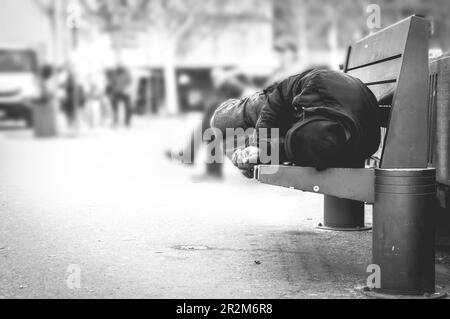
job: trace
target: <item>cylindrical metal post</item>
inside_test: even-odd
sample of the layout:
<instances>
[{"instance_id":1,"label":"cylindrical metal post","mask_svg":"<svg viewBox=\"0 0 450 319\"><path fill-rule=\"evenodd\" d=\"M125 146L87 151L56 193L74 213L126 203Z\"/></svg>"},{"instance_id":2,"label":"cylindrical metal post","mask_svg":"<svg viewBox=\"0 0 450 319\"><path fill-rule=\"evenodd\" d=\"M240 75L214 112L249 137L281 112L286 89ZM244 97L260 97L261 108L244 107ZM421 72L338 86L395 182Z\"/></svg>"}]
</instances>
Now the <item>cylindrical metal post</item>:
<instances>
[{"instance_id":1,"label":"cylindrical metal post","mask_svg":"<svg viewBox=\"0 0 450 319\"><path fill-rule=\"evenodd\" d=\"M421 295L435 292L435 249L434 245L436 186L436 169L394 169L390 170L378 169L376 173L375 186L375 201L373 219L373 263L380 267L381 287L376 292L399 295Z\"/></svg>"},{"instance_id":2,"label":"cylindrical metal post","mask_svg":"<svg viewBox=\"0 0 450 319\"><path fill-rule=\"evenodd\" d=\"M322 228L333 230L365 230L365 206L363 202L354 201L352 200L342 199L330 196L324 196L324 224Z\"/></svg>"},{"instance_id":3,"label":"cylindrical metal post","mask_svg":"<svg viewBox=\"0 0 450 319\"><path fill-rule=\"evenodd\" d=\"M319 229L339 231L364 231L372 229L365 226L365 203L357 201L339 198L331 196L324 196L324 223L318 227ZM364 160L355 159L353 163L347 163L349 168L365 168Z\"/></svg>"}]
</instances>

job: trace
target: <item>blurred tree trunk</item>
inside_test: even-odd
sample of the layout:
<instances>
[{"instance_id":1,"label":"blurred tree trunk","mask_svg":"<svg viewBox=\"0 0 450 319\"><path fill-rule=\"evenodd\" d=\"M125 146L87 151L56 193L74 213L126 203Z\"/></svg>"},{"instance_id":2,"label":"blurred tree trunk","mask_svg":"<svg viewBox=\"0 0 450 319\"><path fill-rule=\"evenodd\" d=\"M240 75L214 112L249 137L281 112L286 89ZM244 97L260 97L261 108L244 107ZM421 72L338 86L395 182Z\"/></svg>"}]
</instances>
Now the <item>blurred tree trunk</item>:
<instances>
[{"instance_id":1,"label":"blurred tree trunk","mask_svg":"<svg viewBox=\"0 0 450 319\"><path fill-rule=\"evenodd\" d=\"M52 30L53 46L54 44L53 51L53 58L55 62L56 60L56 64L59 64L61 54L60 33L60 18L58 15L59 12L61 12L61 4L58 0L53 0L52 11L51 16L49 16L51 28Z\"/></svg>"},{"instance_id":2,"label":"blurred tree trunk","mask_svg":"<svg viewBox=\"0 0 450 319\"><path fill-rule=\"evenodd\" d=\"M310 63L309 59L310 55L309 45L308 38L307 15L307 7L302 2L301 5L296 8L298 8L297 13L298 14L297 21L297 26L299 37L298 36L299 53L298 51L299 56L298 57L302 66L302 69L306 68Z\"/></svg>"},{"instance_id":3,"label":"blurred tree trunk","mask_svg":"<svg viewBox=\"0 0 450 319\"><path fill-rule=\"evenodd\" d=\"M63 10L65 1L61 0L35 0L35 3L47 17L50 25L52 39L53 45L53 60L56 65L58 65L62 63L63 42L62 38L63 26Z\"/></svg>"},{"instance_id":4,"label":"blurred tree trunk","mask_svg":"<svg viewBox=\"0 0 450 319\"><path fill-rule=\"evenodd\" d=\"M330 23L329 25L327 38L328 42L328 47L330 51L330 55L329 64L332 69L338 69L341 63L343 63L341 55L339 40L339 25L337 19L335 10L331 7L326 7L325 10L327 19Z\"/></svg>"},{"instance_id":5,"label":"blurred tree trunk","mask_svg":"<svg viewBox=\"0 0 450 319\"><path fill-rule=\"evenodd\" d=\"M177 44L175 39L168 39L166 43L165 53L164 70L165 92L165 101L167 112L171 115L177 114L179 112L179 108L178 89L176 71L176 60Z\"/></svg>"}]
</instances>

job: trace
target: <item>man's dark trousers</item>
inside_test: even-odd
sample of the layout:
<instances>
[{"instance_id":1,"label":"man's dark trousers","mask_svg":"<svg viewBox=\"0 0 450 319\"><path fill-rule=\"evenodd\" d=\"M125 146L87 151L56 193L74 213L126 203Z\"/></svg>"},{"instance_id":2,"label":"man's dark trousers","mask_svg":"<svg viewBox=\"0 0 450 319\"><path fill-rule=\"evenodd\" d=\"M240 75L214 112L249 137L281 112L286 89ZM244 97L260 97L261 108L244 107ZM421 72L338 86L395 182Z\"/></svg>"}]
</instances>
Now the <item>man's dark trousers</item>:
<instances>
[{"instance_id":1,"label":"man's dark trousers","mask_svg":"<svg viewBox=\"0 0 450 319\"><path fill-rule=\"evenodd\" d=\"M131 104L131 100L129 95L125 93L114 93L112 97L112 105L114 116L114 124L117 125L119 121L118 116L120 103L123 102L123 103L125 107L125 124L128 128L131 124L132 112Z\"/></svg>"}]
</instances>

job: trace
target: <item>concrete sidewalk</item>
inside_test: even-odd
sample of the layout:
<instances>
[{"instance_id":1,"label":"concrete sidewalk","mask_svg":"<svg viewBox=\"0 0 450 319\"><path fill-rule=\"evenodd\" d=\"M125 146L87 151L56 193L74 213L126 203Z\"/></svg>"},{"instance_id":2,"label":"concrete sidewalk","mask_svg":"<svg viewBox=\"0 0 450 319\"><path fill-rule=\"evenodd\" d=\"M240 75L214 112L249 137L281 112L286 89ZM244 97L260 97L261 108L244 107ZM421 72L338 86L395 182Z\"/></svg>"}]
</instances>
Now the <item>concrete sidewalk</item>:
<instances>
[{"instance_id":1,"label":"concrete sidewalk","mask_svg":"<svg viewBox=\"0 0 450 319\"><path fill-rule=\"evenodd\" d=\"M185 168L169 162L163 156L164 150L171 142L171 137L160 139L171 128L190 121L171 119L138 120L137 127L131 130L101 130L78 137L49 140L34 140L29 131L0 130L0 297L5 298L365 298L354 288L365 284L367 267L371 262L371 232L341 233L319 231L314 228L321 221L322 200L320 196L264 185L242 178L229 164L226 169L227 180L223 183L197 184L190 178L202 168ZM437 256L438 284L445 287L450 285L449 254L442 253ZM71 274L67 272L69 265L76 265L81 270L81 289L69 289L66 281Z\"/></svg>"}]
</instances>

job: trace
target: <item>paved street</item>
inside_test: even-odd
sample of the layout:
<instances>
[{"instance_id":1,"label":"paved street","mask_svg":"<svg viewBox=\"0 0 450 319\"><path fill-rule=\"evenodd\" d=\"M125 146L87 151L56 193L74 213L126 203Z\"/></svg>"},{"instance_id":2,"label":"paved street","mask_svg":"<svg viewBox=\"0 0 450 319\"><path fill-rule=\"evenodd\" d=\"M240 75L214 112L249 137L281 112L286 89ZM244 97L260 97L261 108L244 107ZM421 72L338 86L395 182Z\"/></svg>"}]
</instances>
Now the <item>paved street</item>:
<instances>
[{"instance_id":1,"label":"paved street","mask_svg":"<svg viewBox=\"0 0 450 319\"><path fill-rule=\"evenodd\" d=\"M192 176L201 173L202 167L188 168L167 161L163 155L167 146L182 141L188 134L187 128L196 118L172 118L139 120L133 129L104 129L83 133L78 137L64 136L58 139L34 140L31 132L4 125L0 127L0 297L15 298L259 298L364 298L355 288L365 283L366 268L371 262L371 233L335 233L319 231L314 227L321 220L322 200L319 196L263 185L243 178L228 164L226 171L226 180L222 183L192 183ZM444 254L438 266L438 284L445 286L450 282L450 272L446 263L448 256ZM68 289L69 265L74 265L81 270L81 288ZM170 134L170 128L180 128L181 136Z\"/></svg>"}]
</instances>

